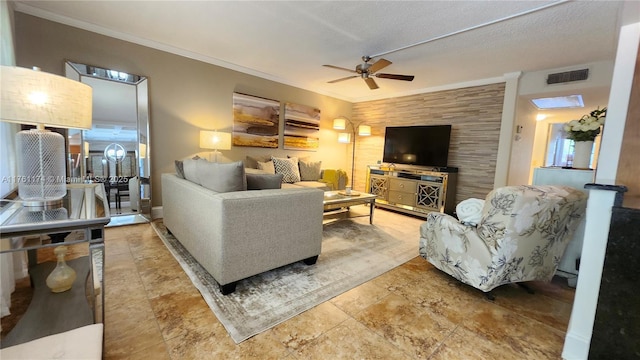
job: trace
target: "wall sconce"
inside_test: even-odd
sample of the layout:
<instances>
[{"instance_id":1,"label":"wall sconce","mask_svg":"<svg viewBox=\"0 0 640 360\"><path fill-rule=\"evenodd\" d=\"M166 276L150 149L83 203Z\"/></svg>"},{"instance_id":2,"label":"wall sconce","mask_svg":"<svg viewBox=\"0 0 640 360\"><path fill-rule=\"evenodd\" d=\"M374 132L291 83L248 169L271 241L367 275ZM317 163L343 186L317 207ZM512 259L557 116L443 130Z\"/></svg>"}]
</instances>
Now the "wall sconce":
<instances>
[{"instance_id":1,"label":"wall sconce","mask_svg":"<svg viewBox=\"0 0 640 360\"><path fill-rule=\"evenodd\" d=\"M0 121L36 125L36 129L20 131L16 135L18 175L22 180L18 185L18 194L24 206L55 206L66 194L66 175L65 140L63 135L45 129L45 125L60 128L90 129L92 120L92 87L74 80L32 69L9 66L1 66L1 91Z\"/></svg>"},{"instance_id":2,"label":"wall sconce","mask_svg":"<svg viewBox=\"0 0 640 360\"><path fill-rule=\"evenodd\" d=\"M218 150L231 150L231 133L212 131L206 131L202 130L200 133L200 148L213 149L214 157L214 162L217 162L217 156L219 152Z\"/></svg>"},{"instance_id":3,"label":"wall sconce","mask_svg":"<svg viewBox=\"0 0 640 360\"><path fill-rule=\"evenodd\" d=\"M351 183L351 188L354 189L355 157L356 128L359 136L371 136L371 127L367 125L354 124L351 120L343 116L341 116L333 120L333 128L337 130L346 130L348 123L351 127L351 133L338 133L338 143L352 143ZM350 139L353 138L353 141Z\"/></svg>"}]
</instances>

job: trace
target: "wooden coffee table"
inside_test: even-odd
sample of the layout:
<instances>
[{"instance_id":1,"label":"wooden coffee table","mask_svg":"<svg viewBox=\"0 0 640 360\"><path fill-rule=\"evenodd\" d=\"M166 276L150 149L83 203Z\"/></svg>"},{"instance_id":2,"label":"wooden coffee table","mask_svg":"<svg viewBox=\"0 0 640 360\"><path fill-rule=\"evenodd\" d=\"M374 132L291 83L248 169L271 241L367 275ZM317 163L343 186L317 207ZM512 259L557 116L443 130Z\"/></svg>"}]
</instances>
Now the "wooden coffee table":
<instances>
[{"instance_id":1,"label":"wooden coffee table","mask_svg":"<svg viewBox=\"0 0 640 360\"><path fill-rule=\"evenodd\" d=\"M324 204L324 216L326 216L350 211L348 207L363 204L370 204L369 220L370 224L372 224L375 205L375 201L377 195L361 192L353 191L351 195L347 195L342 189L337 191L326 191L324 194L323 206ZM363 217L368 215L359 215Z\"/></svg>"}]
</instances>

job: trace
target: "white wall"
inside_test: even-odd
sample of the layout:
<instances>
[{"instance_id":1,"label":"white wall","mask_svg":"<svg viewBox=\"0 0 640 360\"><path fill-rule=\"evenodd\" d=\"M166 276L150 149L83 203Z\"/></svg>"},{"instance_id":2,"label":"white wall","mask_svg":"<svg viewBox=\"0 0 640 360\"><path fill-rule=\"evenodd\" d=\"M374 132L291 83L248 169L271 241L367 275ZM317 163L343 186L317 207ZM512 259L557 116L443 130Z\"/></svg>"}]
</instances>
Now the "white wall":
<instances>
[{"instance_id":1,"label":"white wall","mask_svg":"<svg viewBox=\"0 0 640 360\"><path fill-rule=\"evenodd\" d=\"M614 61L602 61L585 64L580 64L568 67L544 70L524 73L519 82L517 111L515 121L515 126L522 126L522 133L512 135L513 144L511 154L508 183L509 185L530 184L534 167L544 166L548 133L548 124L563 122L579 118L597 108L607 107L613 71ZM585 108L540 111L529 101L534 98L549 97L582 94ZM589 68L589 76L588 80L559 84L546 84L547 74L574 70ZM540 112L548 117L543 122L536 122L536 116ZM520 140L516 140L518 134Z\"/></svg>"},{"instance_id":2,"label":"white wall","mask_svg":"<svg viewBox=\"0 0 640 360\"><path fill-rule=\"evenodd\" d=\"M584 242L581 258L581 267L571 316L562 355L564 359L587 359L592 335L609 229L611 214L615 193L607 190L591 190L587 206L586 223ZM621 28L612 82L607 120L604 130L600 158L600 165L597 170L595 183L615 185L615 181L626 119L640 40L640 21ZM625 13L635 13L636 21L640 20L640 3L626 2Z\"/></svg>"}]
</instances>

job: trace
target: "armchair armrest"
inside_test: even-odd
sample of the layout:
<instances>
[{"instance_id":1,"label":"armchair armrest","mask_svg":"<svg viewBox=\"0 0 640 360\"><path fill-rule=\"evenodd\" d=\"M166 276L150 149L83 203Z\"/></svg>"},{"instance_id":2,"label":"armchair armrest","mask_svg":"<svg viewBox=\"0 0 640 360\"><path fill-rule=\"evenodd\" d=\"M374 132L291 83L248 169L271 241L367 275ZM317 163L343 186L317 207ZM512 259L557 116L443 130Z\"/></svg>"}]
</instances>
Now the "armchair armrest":
<instances>
[{"instance_id":1,"label":"armchair armrest","mask_svg":"<svg viewBox=\"0 0 640 360\"><path fill-rule=\"evenodd\" d=\"M321 178L317 181L329 184L331 186L331 190L345 190L348 180L347 174L344 170L340 169L326 169L322 171Z\"/></svg>"},{"instance_id":2,"label":"armchair armrest","mask_svg":"<svg viewBox=\"0 0 640 360\"><path fill-rule=\"evenodd\" d=\"M427 221L420 226L420 255L431 262L448 261L467 253L473 253L475 258L482 259L483 262L490 263L492 252L478 235L476 227L464 224L454 217L447 214L432 212L427 215Z\"/></svg>"}]
</instances>

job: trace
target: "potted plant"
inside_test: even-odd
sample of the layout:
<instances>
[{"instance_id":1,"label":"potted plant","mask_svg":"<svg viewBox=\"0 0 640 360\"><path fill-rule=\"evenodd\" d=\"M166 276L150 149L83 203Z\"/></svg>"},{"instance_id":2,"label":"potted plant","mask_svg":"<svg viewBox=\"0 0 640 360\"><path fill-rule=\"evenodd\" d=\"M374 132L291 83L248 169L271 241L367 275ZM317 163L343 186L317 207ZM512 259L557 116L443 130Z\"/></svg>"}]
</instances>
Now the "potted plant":
<instances>
[{"instance_id":1,"label":"potted plant","mask_svg":"<svg viewBox=\"0 0 640 360\"><path fill-rule=\"evenodd\" d=\"M596 109L592 111L578 120L572 120L564 125L564 130L568 139L574 140L574 149L573 168L589 168L590 159L594 141L597 135L601 133L601 128L606 119L607 107L600 109Z\"/></svg>"}]
</instances>

